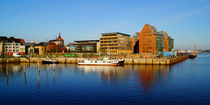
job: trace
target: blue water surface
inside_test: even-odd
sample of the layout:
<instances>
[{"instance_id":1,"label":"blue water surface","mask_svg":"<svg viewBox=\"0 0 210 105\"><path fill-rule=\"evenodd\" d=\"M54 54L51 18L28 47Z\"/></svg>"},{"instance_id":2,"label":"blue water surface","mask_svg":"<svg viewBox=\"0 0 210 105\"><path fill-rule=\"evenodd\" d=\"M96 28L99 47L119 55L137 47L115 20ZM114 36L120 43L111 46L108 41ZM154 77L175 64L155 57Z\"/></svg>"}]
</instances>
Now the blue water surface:
<instances>
[{"instance_id":1,"label":"blue water surface","mask_svg":"<svg viewBox=\"0 0 210 105\"><path fill-rule=\"evenodd\" d=\"M0 64L0 105L11 104L168 104L172 105L183 104L210 104L210 54L204 53L198 55L197 59L189 59L183 62L171 66L165 65L128 65L115 67L103 66L80 66L72 64L58 64L54 66L53 65L23 64Z\"/></svg>"}]
</instances>

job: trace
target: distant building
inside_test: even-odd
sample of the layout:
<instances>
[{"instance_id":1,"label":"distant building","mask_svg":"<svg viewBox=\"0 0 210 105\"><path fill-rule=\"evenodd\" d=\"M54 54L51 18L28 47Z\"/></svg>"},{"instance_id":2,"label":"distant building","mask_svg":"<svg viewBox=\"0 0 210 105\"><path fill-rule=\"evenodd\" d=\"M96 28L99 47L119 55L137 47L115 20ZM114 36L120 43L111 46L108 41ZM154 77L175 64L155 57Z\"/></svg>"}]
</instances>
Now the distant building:
<instances>
[{"instance_id":1,"label":"distant building","mask_svg":"<svg viewBox=\"0 0 210 105\"><path fill-rule=\"evenodd\" d=\"M18 53L24 55L25 53L25 43L24 39L19 39L12 37L8 38L4 36L0 36L0 54L2 55L4 54L9 55L13 55L13 53Z\"/></svg>"},{"instance_id":2,"label":"distant building","mask_svg":"<svg viewBox=\"0 0 210 105\"><path fill-rule=\"evenodd\" d=\"M71 53L97 53L99 48L99 40L83 40L79 41L73 41L76 43L69 43L67 46L67 51Z\"/></svg>"},{"instance_id":3,"label":"distant building","mask_svg":"<svg viewBox=\"0 0 210 105\"><path fill-rule=\"evenodd\" d=\"M152 26L148 24L145 24L145 25L141 31L138 35L137 40L134 47L134 53L147 54L158 54L159 52L168 51L172 51L174 47L173 47L174 45L173 38L170 37L167 32L162 31L158 32L155 26Z\"/></svg>"},{"instance_id":4,"label":"distant building","mask_svg":"<svg viewBox=\"0 0 210 105\"><path fill-rule=\"evenodd\" d=\"M47 46L47 53L57 53L64 52L66 49L64 45L64 41L61 37L60 32L58 37L59 38L57 38L54 40L50 40L48 45Z\"/></svg>"},{"instance_id":5,"label":"distant building","mask_svg":"<svg viewBox=\"0 0 210 105\"><path fill-rule=\"evenodd\" d=\"M102 33L102 37L100 37L100 51L101 53L114 54L126 54L133 53L133 47L132 43L133 41L131 37L130 39L130 35L122 33L116 32L112 32L114 33Z\"/></svg>"},{"instance_id":6,"label":"distant building","mask_svg":"<svg viewBox=\"0 0 210 105\"><path fill-rule=\"evenodd\" d=\"M37 44L33 41L31 42L25 43L25 53L28 55L33 55L34 53L34 48L36 45Z\"/></svg>"}]
</instances>

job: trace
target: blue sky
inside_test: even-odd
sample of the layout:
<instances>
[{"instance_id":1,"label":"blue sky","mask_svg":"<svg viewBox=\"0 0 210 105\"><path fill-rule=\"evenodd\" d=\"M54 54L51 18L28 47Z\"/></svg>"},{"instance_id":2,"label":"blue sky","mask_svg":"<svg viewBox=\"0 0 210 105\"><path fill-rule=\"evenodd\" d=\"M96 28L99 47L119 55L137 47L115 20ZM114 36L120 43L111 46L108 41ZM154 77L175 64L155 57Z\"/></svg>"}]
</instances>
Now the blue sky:
<instances>
[{"instance_id":1,"label":"blue sky","mask_svg":"<svg viewBox=\"0 0 210 105\"><path fill-rule=\"evenodd\" d=\"M66 43L72 42L75 40L80 40L99 39L99 38L103 32L121 32L133 35L136 32L140 32L145 23L155 25L158 30L159 31L163 30L168 32L170 36L175 39L175 49L192 49L195 43L199 49L210 49L210 0L0 0L0 35L11 36L19 38L23 38L27 41L31 41L33 40L38 42L53 39L60 32Z\"/></svg>"}]
</instances>

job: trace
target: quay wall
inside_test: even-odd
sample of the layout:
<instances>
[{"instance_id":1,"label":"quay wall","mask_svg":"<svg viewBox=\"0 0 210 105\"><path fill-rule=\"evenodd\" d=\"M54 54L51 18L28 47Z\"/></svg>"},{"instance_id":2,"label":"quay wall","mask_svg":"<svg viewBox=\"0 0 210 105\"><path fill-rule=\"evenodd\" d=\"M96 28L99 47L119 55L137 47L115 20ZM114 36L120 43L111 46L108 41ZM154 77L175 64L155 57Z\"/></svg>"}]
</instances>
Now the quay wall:
<instances>
[{"instance_id":1,"label":"quay wall","mask_svg":"<svg viewBox=\"0 0 210 105\"><path fill-rule=\"evenodd\" d=\"M189 58L188 55L184 55L186 56L179 56L172 58L125 58L125 64L131 64L144 65L148 64L153 65L168 65L178 63L183 61ZM37 62L41 63L42 60L46 60L46 58L0 58L0 63L39 63ZM84 60L86 58L68 57L59 57L55 58L51 58L59 61L59 63L64 63L75 64L79 62Z\"/></svg>"}]
</instances>

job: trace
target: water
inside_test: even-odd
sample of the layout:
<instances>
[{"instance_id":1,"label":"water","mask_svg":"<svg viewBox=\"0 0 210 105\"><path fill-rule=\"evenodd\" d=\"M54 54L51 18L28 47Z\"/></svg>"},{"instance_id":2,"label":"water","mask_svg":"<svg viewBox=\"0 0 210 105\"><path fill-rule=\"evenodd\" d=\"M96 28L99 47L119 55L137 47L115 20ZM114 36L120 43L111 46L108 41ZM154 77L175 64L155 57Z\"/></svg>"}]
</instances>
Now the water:
<instances>
[{"instance_id":1,"label":"water","mask_svg":"<svg viewBox=\"0 0 210 105\"><path fill-rule=\"evenodd\" d=\"M172 66L156 65L126 65L123 67L111 67L107 66L103 67L99 66L80 66L69 64L48 65L44 65L30 64L0 64L0 104L71 104L173 104L209 104L210 102L210 54L199 54L197 58L193 60L190 59L178 64Z\"/></svg>"}]
</instances>

